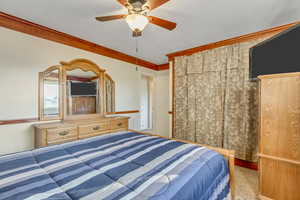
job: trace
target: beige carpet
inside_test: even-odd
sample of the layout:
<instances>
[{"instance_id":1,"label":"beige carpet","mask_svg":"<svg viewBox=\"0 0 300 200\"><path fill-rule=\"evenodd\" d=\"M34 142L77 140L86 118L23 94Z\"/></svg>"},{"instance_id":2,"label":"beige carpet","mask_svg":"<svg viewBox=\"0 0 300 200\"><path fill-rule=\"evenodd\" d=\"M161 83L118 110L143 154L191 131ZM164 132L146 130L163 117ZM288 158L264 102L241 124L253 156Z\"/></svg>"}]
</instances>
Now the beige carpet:
<instances>
[{"instance_id":1,"label":"beige carpet","mask_svg":"<svg viewBox=\"0 0 300 200\"><path fill-rule=\"evenodd\" d=\"M258 173L257 171L239 167L235 166L236 176L236 200L257 200L258 190Z\"/></svg>"}]
</instances>

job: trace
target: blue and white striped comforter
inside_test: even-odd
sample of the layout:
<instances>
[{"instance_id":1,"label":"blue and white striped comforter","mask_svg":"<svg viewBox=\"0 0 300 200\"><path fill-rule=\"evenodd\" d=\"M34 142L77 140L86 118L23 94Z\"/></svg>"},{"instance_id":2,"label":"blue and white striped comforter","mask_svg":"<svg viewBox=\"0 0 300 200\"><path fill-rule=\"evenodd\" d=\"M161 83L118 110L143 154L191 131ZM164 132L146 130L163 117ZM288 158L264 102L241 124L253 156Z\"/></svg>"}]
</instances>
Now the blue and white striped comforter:
<instances>
[{"instance_id":1,"label":"blue and white striped comforter","mask_svg":"<svg viewBox=\"0 0 300 200\"><path fill-rule=\"evenodd\" d=\"M78 141L34 150L0 157L0 199L10 199L14 200L23 199L29 200L48 199L75 199L94 200L103 199L107 200L118 199L134 199L141 200L145 199L166 200L170 199L183 200L218 200L229 199L229 175L227 163L221 155L211 150L205 148L152 136L148 136L130 132L119 132Z\"/></svg>"}]
</instances>

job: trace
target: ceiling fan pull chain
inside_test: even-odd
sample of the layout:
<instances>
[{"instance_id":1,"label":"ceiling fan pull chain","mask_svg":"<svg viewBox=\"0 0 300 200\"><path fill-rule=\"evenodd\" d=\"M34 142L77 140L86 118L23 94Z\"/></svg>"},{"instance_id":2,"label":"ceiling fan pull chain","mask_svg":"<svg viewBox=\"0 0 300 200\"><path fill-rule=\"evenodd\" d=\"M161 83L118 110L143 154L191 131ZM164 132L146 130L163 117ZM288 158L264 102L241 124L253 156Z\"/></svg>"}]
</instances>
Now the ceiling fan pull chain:
<instances>
[{"instance_id":1,"label":"ceiling fan pull chain","mask_svg":"<svg viewBox=\"0 0 300 200\"><path fill-rule=\"evenodd\" d=\"M139 38L135 37L135 43L136 57L136 65L138 65L138 39ZM138 67L136 67L136 71L138 71Z\"/></svg>"},{"instance_id":2,"label":"ceiling fan pull chain","mask_svg":"<svg viewBox=\"0 0 300 200\"><path fill-rule=\"evenodd\" d=\"M138 38L136 36L135 40L136 38L136 52L138 55Z\"/></svg>"}]
</instances>

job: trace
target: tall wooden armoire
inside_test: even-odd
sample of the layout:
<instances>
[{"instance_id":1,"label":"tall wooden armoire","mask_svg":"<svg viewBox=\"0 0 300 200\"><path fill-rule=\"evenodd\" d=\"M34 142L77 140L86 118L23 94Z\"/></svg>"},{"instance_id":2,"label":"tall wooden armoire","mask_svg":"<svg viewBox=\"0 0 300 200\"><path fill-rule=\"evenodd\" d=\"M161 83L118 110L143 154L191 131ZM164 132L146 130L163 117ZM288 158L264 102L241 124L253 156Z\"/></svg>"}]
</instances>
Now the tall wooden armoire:
<instances>
[{"instance_id":1,"label":"tall wooden armoire","mask_svg":"<svg viewBox=\"0 0 300 200\"><path fill-rule=\"evenodd\" d=\"M260 114L259 153L259 171L260 175L259 186L260 198L263 200L300 200L300 73L286 73L284 74L280 74L259 76L260 90L259 94L260 96Z\"/></svg>"}]
</instances>

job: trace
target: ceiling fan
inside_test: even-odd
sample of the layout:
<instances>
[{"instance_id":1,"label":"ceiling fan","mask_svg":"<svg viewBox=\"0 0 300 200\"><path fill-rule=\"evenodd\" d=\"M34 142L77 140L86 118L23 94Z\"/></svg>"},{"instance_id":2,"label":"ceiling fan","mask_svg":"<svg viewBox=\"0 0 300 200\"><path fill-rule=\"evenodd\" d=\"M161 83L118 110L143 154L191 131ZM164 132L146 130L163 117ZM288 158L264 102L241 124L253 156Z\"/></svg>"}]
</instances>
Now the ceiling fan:
<instances>
[{"instance_id":1,"label":"ceiling fan","mask_svg":"<svg viewBox=\"0 0 300 200\"><path fill-rule=\"evenodd\" d=\"M122 14L118 15L106 16L96 17L96 20L103 22L114 20L123 19L125 19L129 26L133 32L133 37L137 37L142 35L142 32L149 22L150 23L151 23L166 29L170 30L170 31L176 28L176 23L152 16L148 16L150 12L151 11L155 9L168 2L170 0L117 0L118 2L128 9L128 14Z\"/></svg>"}]
</instances>

